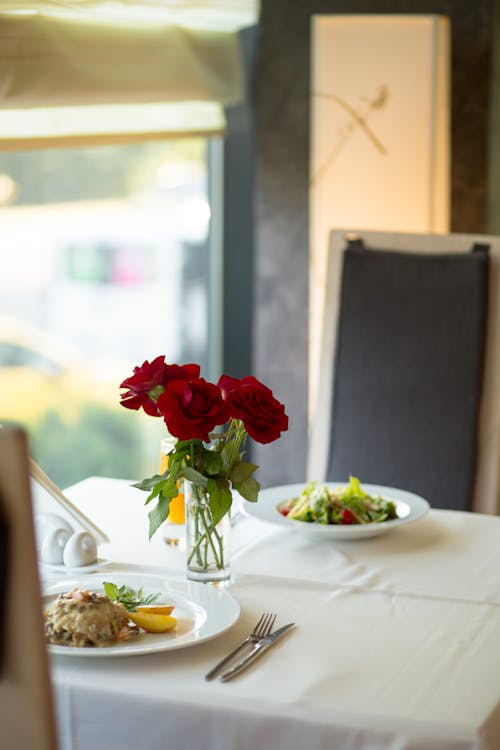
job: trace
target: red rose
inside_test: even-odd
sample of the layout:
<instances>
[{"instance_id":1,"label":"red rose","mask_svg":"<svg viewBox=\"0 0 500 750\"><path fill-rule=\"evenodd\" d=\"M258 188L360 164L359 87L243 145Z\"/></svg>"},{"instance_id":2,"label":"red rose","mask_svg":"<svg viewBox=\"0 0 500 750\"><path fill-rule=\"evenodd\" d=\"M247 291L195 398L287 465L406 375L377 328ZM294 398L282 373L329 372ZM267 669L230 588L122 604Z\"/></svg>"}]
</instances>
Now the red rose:
<instances>
[{"instance_id":1,"label":"red rose","mask_svg":"<svg viewBox=\"0 0 500 750\"><path fill-rule=\"evenodd\" d=\"M239 386L242 381L239 379L226 375L222 375L219 379L217 384L222 394L225 400L230 391ZM249 378L245 378L245 380L251 379L258 383L260 382L251 376Z\"/></svg>"},{"instance_id":2,"label":"red rose","mask_svg":"<svg viewBox=\"0 0 500 750\"><path fill-rule=\"evenodd\" d=\"M242 421L248 434L255 440L263 445L279 439L281 432L288 430L288 417L285 412L284 405L277 400L270 389L251 375L239 380L223 374L217 383L229 410L229 416Z\"/></svg>"},{"instance_id":3,"label":"red rose","mask_svg":"<svg viewBox=\"0 0 500 750\"><path fill-rule=\"evenodd\" d=\"M217 386L201 378L196 378L188 381L176 380L169 383L165 391L159 398L157 404L169 432L180 440L199 439L209 443L209 433L218 425L224 424L229 419L227 407Z\"/></svg>"},{"instance_id":4,"label":"red rose","mask_svg":"<svg viewBox=\"0 0 500 750\"><path fill-rule=\"evenodd\" d=\"M160 355L151 362L146 361L140 366L135 367L133 375L121 383L120 388L128 388L127 392L121 395L121 405L130 409L138 410L142 407L148 415L159 417L161 414L156 405L157 398L163 391L168 383L175 380L188 380L199 376L200 368L197 364L177 365L169 365L165 363L164 355Z\"/></svg>"}]
</instances>

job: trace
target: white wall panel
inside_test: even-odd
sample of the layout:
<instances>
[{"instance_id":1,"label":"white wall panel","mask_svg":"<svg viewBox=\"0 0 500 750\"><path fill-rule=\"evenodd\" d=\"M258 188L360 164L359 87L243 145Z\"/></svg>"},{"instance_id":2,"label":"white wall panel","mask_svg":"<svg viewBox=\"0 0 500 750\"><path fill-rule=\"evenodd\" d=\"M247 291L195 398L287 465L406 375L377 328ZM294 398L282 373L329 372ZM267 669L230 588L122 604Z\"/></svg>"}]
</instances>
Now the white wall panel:
<instances>
[{"instance_id":1,"label":"white wall panel","mask_svg":"<svg viewBox=\"0 0 500 750\"><path fill-rule=\"evenodd\" d=\"M450 31L448 18L432 15L319 15L312 17L310 196L310 401L314 404L319 352L329 231L334 228L345 227L386 231L429 232L448 232L449 228Z\"/></svg>"}]
</instances>

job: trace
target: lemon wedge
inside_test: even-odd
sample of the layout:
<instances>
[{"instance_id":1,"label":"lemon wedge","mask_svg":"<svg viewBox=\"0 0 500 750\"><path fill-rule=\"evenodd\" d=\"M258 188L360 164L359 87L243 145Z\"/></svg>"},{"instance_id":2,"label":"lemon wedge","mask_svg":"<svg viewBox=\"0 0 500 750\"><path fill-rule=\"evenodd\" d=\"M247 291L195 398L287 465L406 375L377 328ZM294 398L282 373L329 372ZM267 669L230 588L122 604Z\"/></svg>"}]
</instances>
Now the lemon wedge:
<instances>
[{"instance_id":1,"label":"lemon wedge","mask_svg":"<svg viewBox=\"0 0 500 750\"><path fill-rule=\"evenodd\" d=\"M141 606L137 606L135 611L139 612L155 614L170 615L174 609L174 605L145 605Z\"/></svg>"},{"instance_id":2,"label":"lemon wedge","mask_svg":"<svg viewBox=\"0 0 500 750\"><path fill-rule=\"evenodd\" d=\"M148 632L155 633L161 633L169 631L173 629L177 623L177 619L170 615L136 611L138 612L130 612L129 617L134 623Z\"/></svg>"}]
</instances>

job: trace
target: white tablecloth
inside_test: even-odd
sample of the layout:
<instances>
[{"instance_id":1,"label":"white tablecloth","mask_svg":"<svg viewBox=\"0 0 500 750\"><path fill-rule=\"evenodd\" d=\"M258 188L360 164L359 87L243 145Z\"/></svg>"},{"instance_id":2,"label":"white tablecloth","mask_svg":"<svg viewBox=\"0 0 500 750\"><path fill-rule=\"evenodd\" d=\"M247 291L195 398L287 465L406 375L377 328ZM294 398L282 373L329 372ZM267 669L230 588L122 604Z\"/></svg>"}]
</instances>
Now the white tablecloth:
<instances>
[{"instance_id":1,"label":"white tablecloth","mask_svg":"<svg viewBox=\"0 0 500 750\"><path fill-rule=\"evenodd\" d=\"M228 590L241 604L241 618L227 633L213 640L183 650L118 659L77 659L54 656L52 664L62 750L122 750L126 748L157 750L173 746L190 750L244 750L257 747L272 750L325 750L332 747L347 750L496 750L500 747L500 518L433 509L426 518L369 541L341 543L312 539L251 518L240 519L233 528L233 582ZM147 513L143 505L145 495L121 480L90 478L67 490L68 497L110 535L111 544L101 547L100 554L112 560L107 572L129 570L160 573L173 582L184 579L184 555L182 549L166 546L160 533L147 543ZM232 683L205 682L204 675L216 661L247 634L262 611L277 611L280 625L293 620L298 626L250 669Z\"/></svg>"}]
</instances>

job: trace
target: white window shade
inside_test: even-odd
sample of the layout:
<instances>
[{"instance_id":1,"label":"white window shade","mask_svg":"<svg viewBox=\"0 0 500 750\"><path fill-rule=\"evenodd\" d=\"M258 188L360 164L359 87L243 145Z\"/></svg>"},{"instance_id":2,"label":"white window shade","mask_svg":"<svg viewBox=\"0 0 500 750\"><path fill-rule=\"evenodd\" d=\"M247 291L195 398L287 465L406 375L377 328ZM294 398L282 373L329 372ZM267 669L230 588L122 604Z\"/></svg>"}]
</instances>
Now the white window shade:
<instances>
[{"instance_id":1,"label":"white window shade","mask_svg":"<svg viewBox=\"0 0 500 750\"><path fill-rule=\"evenodd\" d=\"M155 23L89 20L36 14L15 16L0 14L0 98L2 106L26 106L111 103L211 100L227 103L237 100L241 95L242 82L240 54L237 36L233 33L183 28Z\"/></svg>"},{"instance_id":2,"label":"white window shade","mask_svg":"<svg viewBox=\"0 0 500 750\"><path fill-rule=\"evenodd\" d=\"M147 141L169 137L174 138L191 136L206 137L224 133L225 119L223 107L215 102L175 102L163 104L94 105L24 109L0 110L0 150L28 150L60 146L101 145Z\"/></svg>"},{"instance_id":3,"label":"white window shade","mask_svg":"<svg viewBox=\"0 0 500 750\"><path fill-rule=\"evenodd\" d=\"M181 132L210 134L224 130L224 105L236 102L243 97L243 75L241 54L237 29L221 29L189 27L177 15L174 24L157 13L130 14L132 6L121 4L99 8L96 4L60 5L39 7L35 4L18 3L0 12L0 147L9 148L16 141L37 138L47 141L64 138L77 139L85 132L92 134L125 135L129 132L170 133L177 135ZM142 118L137 112L137 104L145 104Z\"/></svg>"}]
</instances>

